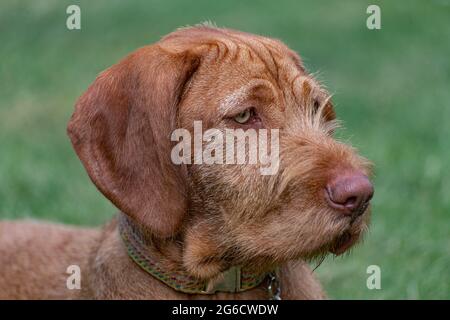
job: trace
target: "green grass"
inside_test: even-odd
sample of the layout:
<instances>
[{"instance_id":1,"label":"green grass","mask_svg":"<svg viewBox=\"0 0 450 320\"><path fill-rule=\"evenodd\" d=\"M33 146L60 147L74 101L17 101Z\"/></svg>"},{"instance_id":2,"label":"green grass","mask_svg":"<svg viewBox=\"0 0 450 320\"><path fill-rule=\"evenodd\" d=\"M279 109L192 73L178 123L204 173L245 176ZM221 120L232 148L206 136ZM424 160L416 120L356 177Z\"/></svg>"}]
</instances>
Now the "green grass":
<instances>
[{"instance_id":1,"label":"green grass","mask_svg":"<svg viewBox=\"0 0 450 320\"><path fill-rule=\"evenodd\" d=\"M110 218L116 211L99 193L91 183L71 148L65 129L76 99L94 79L95 75L134 49L154 41L177 27L212 20L219 25L280 38L300 53L311 72L320 72L320 77L334 94L338 114L347 128L341 134L359 148L361 152L376 164L376 172L372 227L364 243L347 256L335 259L329 257L318 269L318 274L331 298L386 299L450 299L450 8L450 0L422 1L418 0L388 1L320 1L196 1L194 5L187 1L16 1L6 0L0 6L0 218L18 218L29 217L79 224L98 225ZM69 31L65 28L66 6L79 2L82 12L82 31ZM382 30L370 32L365 26L367 5L378 3L382 11ZM368 290L366 286L366 267L373 264L381 266L381 290Z\"/></svg>"}]
</instances>

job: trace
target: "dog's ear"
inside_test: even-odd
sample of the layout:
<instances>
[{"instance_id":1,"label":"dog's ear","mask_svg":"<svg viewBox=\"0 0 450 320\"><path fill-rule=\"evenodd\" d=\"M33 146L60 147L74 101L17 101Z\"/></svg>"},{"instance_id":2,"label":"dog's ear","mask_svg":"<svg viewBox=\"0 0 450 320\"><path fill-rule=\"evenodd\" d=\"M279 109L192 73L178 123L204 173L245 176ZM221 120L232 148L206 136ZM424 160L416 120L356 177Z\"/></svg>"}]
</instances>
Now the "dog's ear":
<instances>
[{"instance_id":1,"label":"dog's ear","mask_svg":"<svg viewBox=\"0 0 450 320\"><path fill-rule=\"evenodd\" d=\"M80 98L77 102L74 113L68 125L68 132L75 150L97 188L114 204L122 211L150 229L155 235L163 237L172 235L178 228L186 211L186 180L181 167L173 164L170 157L172 145L170 137L177 124L177 107L186 84L199 65L199 56L187 51L171 53L157 44L139 49L117 64L103 72Z\"/></svg>"}]
</instances>

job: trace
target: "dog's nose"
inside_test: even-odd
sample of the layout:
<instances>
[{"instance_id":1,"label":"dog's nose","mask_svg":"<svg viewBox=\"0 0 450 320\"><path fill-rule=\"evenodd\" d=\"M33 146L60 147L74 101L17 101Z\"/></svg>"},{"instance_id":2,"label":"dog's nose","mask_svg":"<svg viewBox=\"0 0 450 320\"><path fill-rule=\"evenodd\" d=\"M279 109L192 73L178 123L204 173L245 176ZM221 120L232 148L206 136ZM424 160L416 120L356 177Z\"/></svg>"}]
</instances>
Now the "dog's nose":
<instances>
[{"instance_id":1,"label":"dog's nose","mask_svg":"<svg viewBox=\"0 0 450 320\"><path fill-rule=\"evenodd\" d=\"M326 195L329 205L334 208L347 215L353 215L358 216L364 213L373 195L374 191L373 187L367 176L361 173L352 173L340 175L331 180L326 187Z\"/></svg>"}]
</instances>

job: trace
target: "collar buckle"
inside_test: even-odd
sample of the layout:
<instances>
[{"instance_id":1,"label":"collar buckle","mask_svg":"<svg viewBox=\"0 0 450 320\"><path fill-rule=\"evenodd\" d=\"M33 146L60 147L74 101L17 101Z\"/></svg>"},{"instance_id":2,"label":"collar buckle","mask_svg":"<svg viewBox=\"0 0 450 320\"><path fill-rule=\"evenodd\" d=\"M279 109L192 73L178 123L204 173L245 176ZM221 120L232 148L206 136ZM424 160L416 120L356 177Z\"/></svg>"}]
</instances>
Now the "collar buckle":
<instances>
[{"instance_id":1,"label":"collar buckle","mask_svg":"<svg viewBox=\"0 0 450 320\"><path fill-rule=\"evenodd\" d=\"M236 293L242 291L241 282L241 266L234 266L222 273L222 277L221 281L214 283L211 288L206 288L205 293L212 294L218 292L232 292Z\"/></svg>"}]
</instances>

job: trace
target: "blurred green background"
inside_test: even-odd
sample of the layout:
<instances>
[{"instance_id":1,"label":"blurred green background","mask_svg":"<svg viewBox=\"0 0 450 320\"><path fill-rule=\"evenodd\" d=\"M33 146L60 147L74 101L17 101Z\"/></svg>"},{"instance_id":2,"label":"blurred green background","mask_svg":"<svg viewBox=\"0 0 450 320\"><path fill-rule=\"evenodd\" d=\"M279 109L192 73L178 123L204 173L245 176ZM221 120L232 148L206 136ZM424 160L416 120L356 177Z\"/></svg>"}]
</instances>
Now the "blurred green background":
<instances>
[{"instance_id":1,"label":"blurred green background","mask_svg":"<svg viewBox=\"0 0 450 320\"><path fill-rule=\"evenodd\" d=\"M351 254L340 258L327 258L317 271L330 297L336 299L450 299L450 1L368 1L364 0L344 1L194 1L17 1L3 0L0 5L0 219L29 217L85 225L98 225L108 220L116 211L92 185L70 145L65 129L75 101L100 72L136 48L153 42L178 27L210 20L218 25L279 38L301 54L310 72L319 72L319 77L334 95L338 115L344 122L346 129L339 134L349 140L376 165L372 228L364 243L353 250ZM369 4L378 4L381 8L382 29L374 32L366 28L366 9ZM81 8L81 31L69 31L66 27L66 7L77 3ZM366 286L366 267L377 264L381 269L381 290L368 290Z\"/></svg>"}]
</instances>

